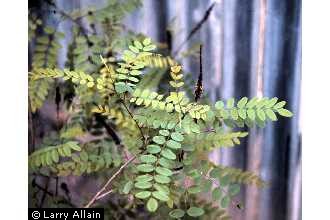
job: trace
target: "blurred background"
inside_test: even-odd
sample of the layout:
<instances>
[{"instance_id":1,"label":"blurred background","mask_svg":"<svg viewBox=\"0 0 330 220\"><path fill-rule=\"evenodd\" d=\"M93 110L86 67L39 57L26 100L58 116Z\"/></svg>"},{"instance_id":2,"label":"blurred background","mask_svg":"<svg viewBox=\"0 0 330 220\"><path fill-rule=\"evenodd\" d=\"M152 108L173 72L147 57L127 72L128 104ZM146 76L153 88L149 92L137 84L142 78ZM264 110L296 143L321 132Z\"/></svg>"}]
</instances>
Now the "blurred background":
<instances>
[{"instance_id":1,"label":"blurred background","mask_svg":"<svg viewBox=\"0 0 330 220\"><path fill-rule=\"evenodd\" d=\"M195 56L185 56L185 54L193 54L194 50L198 51L199 45L203 44L203 54L204 86L205 92L211 101L233 97L237 98L258 96L275 97L287 101L287 108L294 113L294 117L289 119L281 118L275 123L270 123L263 129L251 128L249 137L239 145L233 148L226 148L213 152L210 156L215 163L228 165L258 173L269 184L266 188L246 187L242 190L239 198L244 204L244 210L231 212L236 220L301 220L301 141L300 118L301 50L301 0L161 0L141 0L142 5L132 13L125 17L124 23L127 30L144 34L152 38L157 43L169 45L168 53L175 57L179 57L186 71L195 79L199 71L199 62ZM57 7L64 11L83 10L91 5L97 7L105 4L104 0L55 0ZM58 17L50 12L46 3L41 12L49 25L57 25ZM61 43L63 47L60 52L59 61L59 67L64 66L70 36L68 35ZM58 29L69 34L73 22L65 21L58 24ZM29 0L29 7L35 7L33 2Z\"/></svg>"}]
</instances>

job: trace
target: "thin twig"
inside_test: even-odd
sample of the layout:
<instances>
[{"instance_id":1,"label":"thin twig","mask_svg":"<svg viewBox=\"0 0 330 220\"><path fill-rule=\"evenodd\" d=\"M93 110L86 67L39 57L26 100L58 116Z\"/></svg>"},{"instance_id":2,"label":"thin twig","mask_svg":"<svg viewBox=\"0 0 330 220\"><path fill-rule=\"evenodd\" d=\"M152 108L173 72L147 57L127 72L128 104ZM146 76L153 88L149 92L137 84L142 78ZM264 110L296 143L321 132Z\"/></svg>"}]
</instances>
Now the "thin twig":
<instances>
[{"instance_id":1,"label":"thin twig","mask_svg":"<svg viewBox=\"0 0 330 220\"><path fill-rule=\"evenodd\" d=\"M132 113L129 109L124 101L122 99L122 103L124 107L129 114L131 118L132 118L140 132L142 137L144 141L145 144L146 142L146 137L143 132L142 128L140 127L138 123L134 118L133 114Z\"/></svg>"},{"instance_id":2,"label":"thin twig","mask_svg":"<svg viewBox=\"0 0 330 220\"><path fill-rule=\"evenodd\" d=\"M85 208L89 208L102 194L110 184L122 171L125 168L132 162L136 159L136 157L138 156L134 155L119 168L104 185L93 197L84 207Z\"/></svg>"},{"instance_id":3,"label":"thin twig","mask_svg":"<svg viewBox=\"0 0 330 220\"><path fill-rule=\"evenodd\" d=\"M98 197L97 196L97 200L98 200L113 192L112 188L111 190L108 191L102 194Z\"/></svg>"},{"instance_id":4,"label":"thin twig","mask_svg":"<svg viewBox=\"0 0 330 220\"><path fill-rule=\"evenodd\" d=\"M199 99L200 99L203 92L203 76L202 59L202 45L200 45L199 59L200 61L200 70L198 79L196 84L195 91L195 102L197 103Z\"/></svg>"},{"instance_id":5,"label":"thin twig","mask_svg":"<svg viewBox=\"0 0 330 220\"><path fill-rule=\"evenodd\" d=\"M192 37L202 26L207 20L212 10L215 5L215 1L206 11L203 17L194 27L190 32L187 37L180 45L173 54L173 57L177 57L176 56L180 51L182 48Z\"/></svg>"}]
</instances>

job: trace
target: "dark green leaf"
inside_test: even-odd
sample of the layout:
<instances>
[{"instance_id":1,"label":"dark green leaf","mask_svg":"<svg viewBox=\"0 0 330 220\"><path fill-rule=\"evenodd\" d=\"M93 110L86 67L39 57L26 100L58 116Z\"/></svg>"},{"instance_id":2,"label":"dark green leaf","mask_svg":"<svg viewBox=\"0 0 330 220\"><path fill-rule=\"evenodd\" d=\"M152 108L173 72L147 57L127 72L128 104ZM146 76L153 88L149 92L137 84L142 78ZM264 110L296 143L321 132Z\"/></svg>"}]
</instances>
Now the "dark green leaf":
<instances>
[{"instance_id":1,"label":"dark green leaf","mask_svg":"<svg viewBox=\"0 0 330 220\"><path fill-rule=\"evenodd\" d=\"M212 199L215 200L219 200L221 197L222 192L220 187L215 188L212 192Z\"/></svg>"},{"instance_id":2,"label":"dark green leaf","mask_svg":"<svg viewBox=\"0 0 330 220\"><path fill-rule=\"evenodd\" d=\"M231 196L233 196L237 195L240 191L240 185L238 184L232 184L234 185L230 185L228 189L228 191Z\"/></svg>"},{"instance_id":3,"label":"dark green leaf","mask_svg":"<svg viewBox=\"0 0 330 220\"><path fill-rule=\"evenodd\" d=\"M221 201L221 207L223 208L227 208L230 202L230 197L228 196L224 196Z\"/></svg>"},{"instance_id":4,"label":"dark green leaf","mask_svg":"<svg viewBox=\"0 0 330 220\"><path fill-rule=\"evenodd\" d=\"M230 180L230 175L228 174L224 176L219 178L220 184L220 186L224 187L229 185L231 178Z\"/></svg>"},{"instance_id":5,"label":"dark green leaf","mask_svg":"<svg viewBox=\"0 0 330 220\"><path fill-rule=\"evenodd\" d=\"M221 170L220 169L216 167L217 168L213 168L210 172L210 177L214 178L218 178L220 176L221 172Z\"/></svg>"}]
</instances>

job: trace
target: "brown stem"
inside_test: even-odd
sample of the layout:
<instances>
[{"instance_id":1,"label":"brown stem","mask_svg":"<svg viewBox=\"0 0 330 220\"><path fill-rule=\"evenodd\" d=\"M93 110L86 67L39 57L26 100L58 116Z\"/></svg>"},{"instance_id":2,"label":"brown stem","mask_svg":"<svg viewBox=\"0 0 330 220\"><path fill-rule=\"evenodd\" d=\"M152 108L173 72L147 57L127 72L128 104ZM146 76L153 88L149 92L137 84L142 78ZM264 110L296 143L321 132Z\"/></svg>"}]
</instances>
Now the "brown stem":
<instances>
[{"instance_id":1,"label":"brown stem","mask_svg":"<svg viewBox=\"0 0 330 220\"><path fill-rule=\"evenodd\" d=\"M140 127L138 123L134 118L133 114L132 113L127 106L125 102L125 101L122 100L122 103L124 107L129 114L130 116L134 121L136 125L139 130L144 141L145 144L146 142L146 137L143 132L141 127Z\"/></svg>"},{"instance_id":2,"label":"brown stem","mask_svg":"<svg viewBox=\"0 0 330 220\"><path fill-rule=\"evenodd\" d=\"M137 155L133 156L120 167L111 177L103 186L84 207L84 208L88 208L95 202L100 198L104 197L106 195L102 194L110 184L122 171L125 168L132 162L136 159Z\"/></svg>"}]
</instances>

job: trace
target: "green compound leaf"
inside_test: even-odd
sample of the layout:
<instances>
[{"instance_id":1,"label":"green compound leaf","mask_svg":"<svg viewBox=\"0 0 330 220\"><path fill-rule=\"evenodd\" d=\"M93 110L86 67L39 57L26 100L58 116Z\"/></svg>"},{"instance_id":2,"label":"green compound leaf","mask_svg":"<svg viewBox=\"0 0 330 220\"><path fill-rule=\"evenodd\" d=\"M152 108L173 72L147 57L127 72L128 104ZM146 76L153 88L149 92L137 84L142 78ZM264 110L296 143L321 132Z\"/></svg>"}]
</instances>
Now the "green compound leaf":
<instances>
[{"instance_id":1,"label":"green compound leaf","mask_svg":"<svg viewBox=\"0 0 330 220\"><path fill-rule=\"evenodd\" d=\"M225 108L224 107L224 102L222 101L217 101L215 104L215 108L218 110Z\"/></svg>"},{"instance_id":2,"label":"green compound leaf","mask_svg":"<svg viewBox=\"0 0 330 220\"><path fill-rule=\"evenodd\" d=\"M135 197L141 199L145 199L150 197L151 193L150 191L141 191L143 192L139 192L135 194Z\"/></svg>"},{"instance_id":3,"label":"green compound leaf","mask_svg":"<svg viewBox=\"0 0 330 220\"><path fill-rule=\"evenodd\" d=\"M247 97L243 97L239 102L238 100L237 107L241 109L242 108L244 108L247 103L248 99Z\"/></svg>"},{"instance_id":4,"label":"green compound leaf","mask_svg":"<svg viewBox=\"0 0 330 220\"><path fill-rule=\"evenodd\" d=\"M193 186L188 188L188 192L191 194L196 194L200 192L201 192L201 187L199 186Z\"/></svg>"},{"instance_id":5,"label":"green compound leaf","mask_svg":"<svg viewBox=\"0 0 330 220\"><path fill-rule=\"evenodd\" d=\"M159 144L164 144L165 142L166 141L164 136L155 136L155 138L154 136L152 140L156 143Z\"/></svg>"},{"instance_id":6,"label":"green compound leaf","mask_svg":"<svg viewBox=\"0 0 330 220\"><path fill-rule=\"evenodd\" d=\"M265 119L265 114L263 110L261 109L257 109L257 114L258 118L262 121L265 121L266 117Z\"/></svg>"},{"instance_id":7,"label":"green compound leaf","mask_svg":"<svg viewBox=\"0 0 330 220\"><path fill-rule=\"evenodd\" d=\"M151 43L151 38L145 38L143 41L143 45L146 46L150 45Z\"/></svg>"},{"instance_id":8,"label":"green compound leaf","mask_svg":"<svg viewBox=\"0 0 330 220\"><path fill-rule=\"evenodd\" d=\"M238 120L238 112L236 108L232 108L234 109L231 109L230 114L231 112L231 116L234 120Z\"/></svg>"},{"instance_id":9,"label":"green compound leaf","mask_svg":"<svg viewBox=\"0 0 330 220\"><path fill-rule=\"evenodd\" d=\"M152 196L157 199L163 201L168 201L169 199L169 198L165 193L158 191L154 191L156 192L152 192Z\"/></svg>"},{"instance_id":10,"label":"green compound leaf","mask_svg":"<svg viewBox=\"0 0 330 220\"><path fill-rule=\"evenodd\" d=\"M204 210L202 208L196 207L191 207L187 210L187 214L192 217L196 217L200 216L204 214Z\"/></svg>"},{"instance_id":11,"label":"green compound leaf","mask_svg":"<svg viewBox=\"0 0 330 220\"><path fill-rule=\"evenodd\" d=\"M159 134L163 136L167 136L171 133L167 130L161 130L160 129Z\"/></svg>"},{"instance_id":12,"label":"green compound leaf","mask_svg":"<svg viewBox=\"0 0 330 220\"><path fill-rule=\"evenodd\" d=\"M230 202L230 197L228 196L224 196L221 201L221 207L223 208L227 208Z\"/></svg>"},{"instance_id":13,"label":"green compound leaf","mask_svg":"<svg viewBox=\"0 0 330 220\"><path fill-rule=\"evenodd\" d=\"M221 170L220 168L217 167L213 168L210 172L210 177L214 178L218 178L220 176Z\"/></svg>"},{"instance_id":14,"label":"green compound leaf","mask_svg":"<svg viewBox=\"0 0 330 220\"><path fill-rule=\"evenodd\" d=\"M171 160L166 159L162 157L163 158L160 158L158 162L160 162L158 163L164 167L171 169L175 167L175 162Z\"/></svg>"},{"instance_id":15,"label":"green compound leaf","mask_svg":"<svg viewBox=\"0 0 330 220\"><path fill-rule=\"evenodd\" d=\"M232 184L234 185L230 185L228 189L228 191L231 196L233 196L237 195L240 191L240 185L238 184Z\"/></svg>"},{"instance_id":16,"label":"green compound leaf","mask_svg":"<svg viewBox=\"0 0 330 220\"><path fill-rule=\"evenodd\" d=\"M139 53L139 49L131 45L130 44L129 49L135 53Z\"/></svg>"},{"instance_id":17,"label":"green compound leaf","mask_svg":"<svg viewBox=\"0 0 330 220\"><path fill-rule=\"evenodd\" d=\"M164 149L161 151L161 155L166 158L171 160L175 160L176 159L176 155L169 149Z\"/></svg>"},{"instance_id":18,"label":"green compound leaf","mask_svg":"<svg viewBox=\"0 0 330 220\"><path fill-rule=\"evenodd\" d=\"M276 105L275 104L273 108L276 109L280 109L284 107L286 103L286 101L280 101L282 102L278 102Z\"/></svg>"},{"instance_id":19,"label":"green compound leaf","mask_svg":"<svg viewBox=\"0 0 330 220\"><path fill-rule=\"evenodd\" d=\"M59 161L59 155L57 150L53 150L51 154L52 158L52 160L56 163L60 162Z\"/></svg>"},{"instance_id":20,"label":"green compound leaf","mask_svg":"<svg viewBox=\"0 0 330 220\"><path fill-rule=\"evenodd\" d=\"M233 98L231 98L227 100L227 108L230 109L234 107L234 105L235 99Z\"/></svg>"},{"instance_id":21,"label":"green compound leaf","mask_svg":"<svg viewBox=\"0 0 330 220\"><path fill-rule=\"evenodd\" d=\"M168 186L166 185L155 183L154 186L155 189L163 193L164 194L168 195L169 193L170 195L170 191Z\"/></svg>"},{"instance_id":22,"label":"green compound leaf","mask_svg":"<svg viewBox=\"0 0 330 220\"><path fill-rule=\"evenodd\" d=\"M138 182L147 182L153 180L153 176L152 176L148 174L144 174L146 175L141 175L136 178L135 180Z\"/></svg>"},{"instance_id":23,"label":"green compound leaf","mask_svg":"<svg viewBox=\"0 0 330 220\"><path fill-rule=\"evenodd\" d=\"M159 174L163 175L164 176L172 176L172 174L173 174L171 170L163 167L157 167L155 171Z\"/></svg>"},{"instance_id":24,"label":"green compound leaf","mask_svg":"<svg viewBox=\"0 0 330 220\"><path fill-rule=\"evenodd\" d=\"M277 109L277 111L281 116L288 117L292 117L293 116L292 112L289 111L289 110L282 108L281 109Z\"/></svg>"},{"instance_id":25,"label":"green compound leaf","mask_svg":"<svg viewBox=\"0 0 330 220\"><path fill-rule=\"evenodd\" d=\"M150 45L145 47L144 46L143 51L150 51L156 49L156 46L154 45Z\"/></svg>"},{"instance_id":26,"label":"green compound leaf","mask_svg":"<svg viewBox=\"0 0 330 220\"><path fill-rule=\"evenodd\" d=\"M123 191L124 194L128 194L132 188L133 186L133 182L132 181L128 181L124 186Z\"/></svg>"},{"instance_id":27,"label":"green compound leaf","mask_svg":"<svg viewBox=\"0 0 330 220\"><path fill-rule=\"evenodd\" d=\"M148 211L153 212L155 212L156 211L158 207L158 203L156 199L152 198L150 198L147 203L147 207Z\"/></svg>"},{"instance_id":28,"label":"green compound leaf","mask_svg":"<svg viewBox=\"0 0 330 220\"><path fill-rule=\"evenodd\" d=\"M258 102L258 98L256 97L252 98L246 105L247 108L253 108L257 103Z\"/></svg>"},{"instance_id":29,"label":"green compound leaf","mask_svg":"<svg viewBox=\"0 0 330 220\"><path fill-rule=\"evenodd\" d=\"M133 185L137 188L142 189L147 189L152 187L152 184L149 182L137 182Z\"/></svg>"},{"instance_id":30,"label":"green compound leaf","mask_svg":"<svg viewBox=\"0 0 330 220\"><path fill-rule=\"evenodd\" d=\"M180 142L184 140L184 139L183 135L177 132L175 132L171 134L171 138L176 141Z\"/></svg>"},{"instance_id":31,"label":"green compound leaf","mask_svg":"<svg viewBox=\"0 0 330 220\"><path fill-rule=\"evenodd\" d=\"M271 108L275 105L278 100L278 99L279 98L275 97L271 99L267 102L266 106L267 108Z\"/></svg>"},{"instance_id":32,"label":"green compound leaf","mask_svg":"<svg viewBox=\"0 0 330 220\"><path fill-rule=\"evenodd\" d=\"M175 209L173 210L169 213L169 215L170 217L178 219L182 218L185 214L185 212L181 209Z\"/></svg>"},{"instance_id":33,"label":"green compound leaf","mask_svg":"<svg viewBox=\"0 0 330 220\"><path fill-rule=\"evenodd\" d=\"M155 175L154 177L155 181L161 184L165 184L170 183L171 179L167 176L161 175Z\"/></svg>"},{"instance_id":34,"label":"green compound leaf","mask_svg":"<svg viewBox=\"0 0 330 220\"><path fill-rule=\"evenodd\" d=\"M221 197L222 192L220 187L215 188L212 192L212 199L215 200L219 200Z\"/></svg>"},{"instance_id":35,"label":"green compound leaf","mask_svg":"<svg viewBox=\"0 0 330 220\"><path fill-rule=\"evenodd\" d=\"M144 155L140 156L140 160L145 163L153 163L157 161L157 157L153 155L149 154L150 155Z\"/></svg>"},{"instance_id":36,"label":"green compound leaf","mask_svg":"<svg viewBox=\"0 0 330 220\"><path fill-rule=\"evenodd\" d=\"M265 112L267 116L270 120L275 121L277 120L276 114L270 109L266 109Z\"/></svg>"},{"instance_id":37,"label":"green compound leaf","mask_svg":"<svg viewBox=\"0 0 330 220\"><path fill-rule=\"evenodd\" d=\"M139 49L141 50L143 48L142 44L138 41L134 41L134 46Z\"/></svg>"},{"instance_id":38,"label":"green compound leaf","mask_svg":"<svg viewBox=\"0 0 330 220\"><path fill-rule=\"evenodd\" d=\"M247 112L247 114L250 120L251 119L253 122L255 119L255 111L252 109L248 109Z\"/></svg>"},{"instance_id":39,"label":"green compound leaf","mask_svg":"<svg viewBox=\"0 0 330 220\"><path fill-rule=\"evenodd\" d=\"M147 148L147 152L152 154L156 154L160 152L161 150L160 146L156 145L148 145Z\"/></svg>"},{"instance_id":40,"label":"green compound leaf","mask_svg":"<svg viewBox=\"0 0 330 220\"><path fill-rule=\"evenodd\" d=\"M141 164L137 166L137 170L143 172L147 172L145 173L152 172L154 170L154 166L153 166L149 164Z\"/></svg>"},{"instance_id":41,"label":"green compound leaf","mask_svg":"<svg viewBox=\"0 0 330 220\"><path fill-rule=\"evenodd\" d=\"M224 176L219 178L220 186L224 187L229 185L230 183L230 175L228 174Z\"/></svg>"},{"instance_id":42,"label":"green compound leaf","mask_svg":"<svg viewBox=\"0 0 330 220\"><path fill-rule=\"evenodd\" d=\"M180 149L181 148L181 144L178 142L172 140L168 140L166 143L166 146L173 149Z\"/></svg>"},{"instance_id":43,"label":"green compound leaf","mask_svg":"<svg viewBox=\"0 0 330 220\"><path fill-rule=\"evenodd\" d=\"M240 117L245 120L246 118L246 110L244 109L238 109L238 113L239 117Z\"/></svg>"},{"instance_id":44,"label":"green compound leaf","mask_svg":"<svg viewBox=\"0 0 330 220\"><path fill-rule=\"evenodd\" d=\"M213 180L206 180L205 183L202 184L201 187L202 192L209 192L211 190L213 182L211 181Z\"/></svg>"}]
</instances>

